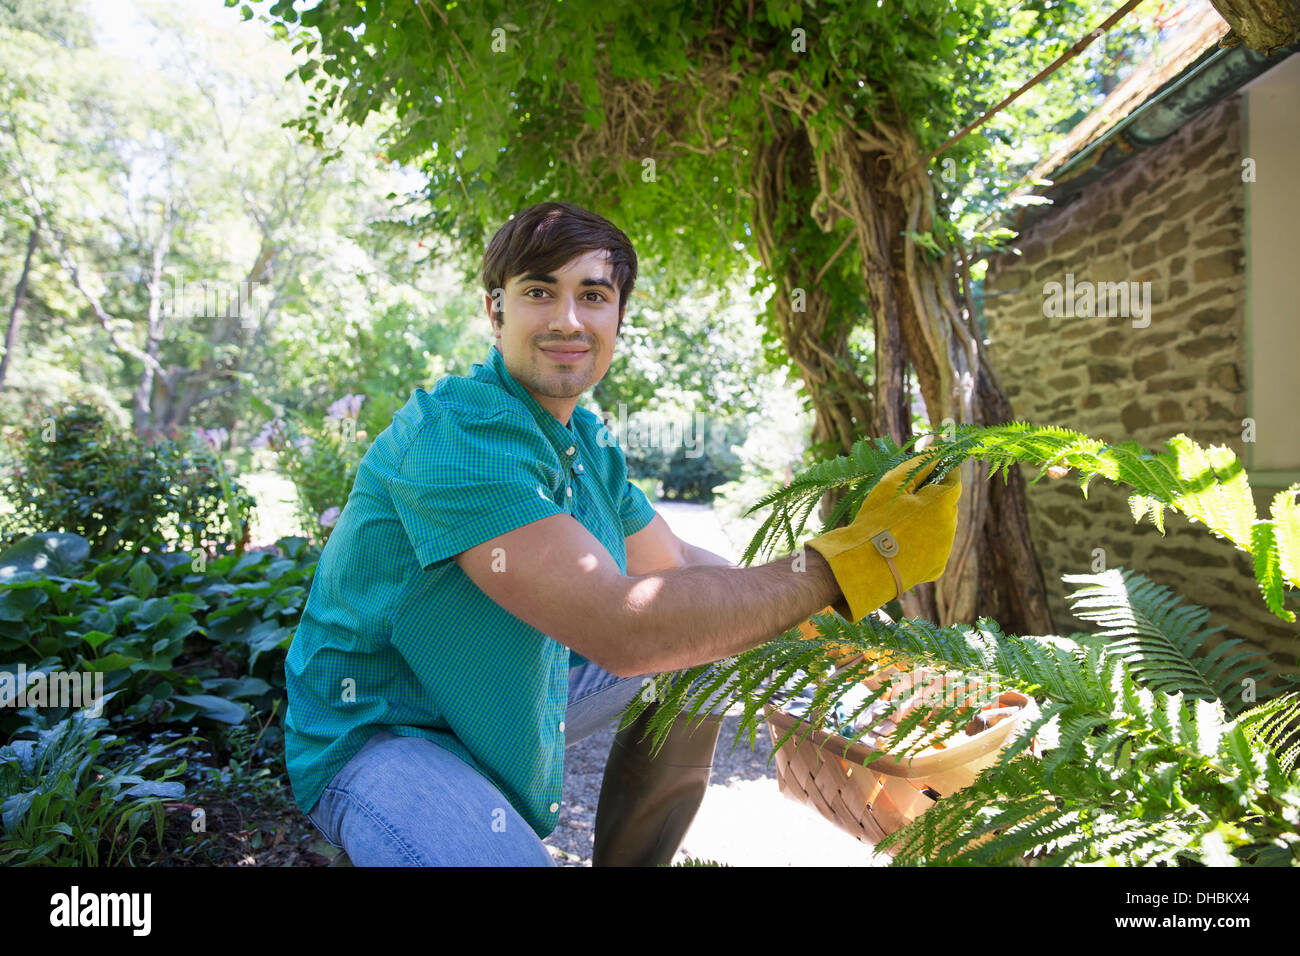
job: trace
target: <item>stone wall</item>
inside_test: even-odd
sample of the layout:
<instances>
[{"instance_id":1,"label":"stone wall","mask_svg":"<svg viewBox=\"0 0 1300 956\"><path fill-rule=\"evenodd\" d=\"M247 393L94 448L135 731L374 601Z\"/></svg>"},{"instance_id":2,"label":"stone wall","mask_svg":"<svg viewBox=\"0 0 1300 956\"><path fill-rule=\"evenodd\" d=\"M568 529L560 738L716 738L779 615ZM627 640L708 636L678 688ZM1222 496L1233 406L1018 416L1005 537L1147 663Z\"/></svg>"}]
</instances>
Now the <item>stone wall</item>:
<instances>
[{"instance_id":1,"label":"stone wall","mask_svg":"<svg viewBox=\"0 0 1300 956\"><path fill-rule=\"evenodd\" d=\"M1226 443L1244 462L1243 419L1246 414L1244 187L1241 176L1242 101L1235 95L1195 116L1178 134L1087 187L1079 199L1026 228L1017 243L1022 255L1006 254L991 263L986 283L989 351L1019 419L1070 427L1111 443L1132 440L1154 449L1180 431L1201 443ZM1097 480L1084 501L1074 475L1058 480L1045 478L1028 490L1029 515L1058 633L1091 629L1069 613L1061 574L1089 572L1100 555L1106 567L1130 567L1214 612L1210 622L1272 654L1279 665L1291 670L1300 647L1296 629L1268 613L1251 573L1249 557L1184 518L1167 512L1164 538L1148 520L1133 524L1124 487ZM1066 283L1069 273L1075 282L1150 282L1149 316L1045 316L1046 282ZM1272 489L1256 490L1257 511L1265 516Z\"/></svg>"}]
</instances>

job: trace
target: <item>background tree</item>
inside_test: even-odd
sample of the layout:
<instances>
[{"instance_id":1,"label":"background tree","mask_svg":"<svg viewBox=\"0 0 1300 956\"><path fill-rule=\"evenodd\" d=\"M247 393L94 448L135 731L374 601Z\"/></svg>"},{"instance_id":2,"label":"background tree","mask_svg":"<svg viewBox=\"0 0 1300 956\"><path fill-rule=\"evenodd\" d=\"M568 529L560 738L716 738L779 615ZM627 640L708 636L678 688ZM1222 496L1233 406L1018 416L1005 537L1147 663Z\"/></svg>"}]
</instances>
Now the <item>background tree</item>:
<instances>
[{"instance_id":1,"label":"background tree","mask_svg":"<svg viewBox=\"0 0 1300 956\"><path fill-rule=\"evenodd\" d=\"M338 137L332 163L281 122L302 107L302 84L283 80L293 60L285 48L238 26L233 14L216 23L157 5L143 7L154 44L134 61L91 43L88 10L72 0L0 7L0 214L4 221L0 274L6 292L6 346L0 369L9 421L21 421L27 399L48 403L84 395L109 408L126 403L139 433L194 426L242 428L246 441L261 423L250 402L322 410L339 395L366 389L374 408L392 408L387 392L402 394L449 369L425 366L424 356L440 353L456 364L467 314L428 273L428 250L385 227L395 214L390 199L409 177L379 153L367 129L350 129ZM399 343L423 357L419 364L391 346ZM377 361L389 349L403 361Z\"/></svg>"}]
</instances>

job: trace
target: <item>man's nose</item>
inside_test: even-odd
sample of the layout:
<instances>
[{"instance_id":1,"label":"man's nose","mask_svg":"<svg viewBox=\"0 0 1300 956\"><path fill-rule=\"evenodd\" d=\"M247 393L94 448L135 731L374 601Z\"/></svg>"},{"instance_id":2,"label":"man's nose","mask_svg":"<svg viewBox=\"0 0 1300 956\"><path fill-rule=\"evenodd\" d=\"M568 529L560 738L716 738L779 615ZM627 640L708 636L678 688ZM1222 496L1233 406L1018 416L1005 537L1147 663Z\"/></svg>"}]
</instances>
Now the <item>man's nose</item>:
<instances>
[{"instance_id":1,"label":"man's nose","mask_svg":"<svg viewBox=\"0 0 1300 956\"><path fill-rule=\"evenodd\" d=\"M559 297L557 307L553 314L549 327L554 330L565 331L581 330L584 326L576 310L576 297L570 296Z\"/></svg>"}]
</instances>

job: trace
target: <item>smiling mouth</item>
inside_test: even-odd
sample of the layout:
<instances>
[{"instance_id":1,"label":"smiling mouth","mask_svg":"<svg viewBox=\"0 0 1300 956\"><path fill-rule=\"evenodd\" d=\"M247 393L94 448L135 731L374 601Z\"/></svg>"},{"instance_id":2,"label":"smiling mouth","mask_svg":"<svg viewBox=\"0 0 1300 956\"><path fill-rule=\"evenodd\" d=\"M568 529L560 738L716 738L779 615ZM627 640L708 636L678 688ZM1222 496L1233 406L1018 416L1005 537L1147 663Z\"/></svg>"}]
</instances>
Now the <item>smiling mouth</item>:
<instances>
[{"instance_id":1,"label":"smiling mouth","mask_svg":"<svg viewBox=\"0 0 1300 956\"><path fill-rule=\"evenodd\" d=\"M543 347L541 350L557 362L568 364L577 362L581 360L589 353L590 349L575 349L569 350Z\"/></svg>"}]
</instances>

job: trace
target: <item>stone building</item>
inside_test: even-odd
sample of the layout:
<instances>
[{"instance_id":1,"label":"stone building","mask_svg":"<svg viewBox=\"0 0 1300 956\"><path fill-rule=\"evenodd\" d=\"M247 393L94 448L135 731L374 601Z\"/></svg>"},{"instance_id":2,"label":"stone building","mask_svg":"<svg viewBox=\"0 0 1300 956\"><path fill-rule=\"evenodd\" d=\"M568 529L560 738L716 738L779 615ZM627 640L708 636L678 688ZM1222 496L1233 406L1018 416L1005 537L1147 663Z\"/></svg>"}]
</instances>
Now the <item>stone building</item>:
<instances>
[{"instance_id":1,"label":"stone building","mask_svg":"<svg viewBox=\"0 0 1300 956\"><path fill-rule=\"evenodd\" d=\"M1246 467L1261 517L1277 492L1300 480L1300 320L1300 240L1300 44L1266 58L1241 46L1220 50L1216 42L1228 27L1212 12L1195 18L1163 47L1161 60L1138 67L1034 172L1053 185L1035 190L1051 204L1029 205L1017 223L1019 254L1007 253L990 262L983 300L990 354L1020 420L1071 427L1111 443L1132 440L1155 450L1177 433L1230 447ZM1028 490L1029 515L1058 633L1088 628L1068 611L1062 575L1124 565L1213 611L1210 623L1270 653L1281 669L1294 669L1300 649L1300 627L1270 615L1255 583L1248 556L1180 516L1166 513L1166 534L1132 520L1124 487L1097 480L1085 502L1074 479L1043 480Z\"/></svg>"}]
</instances>

